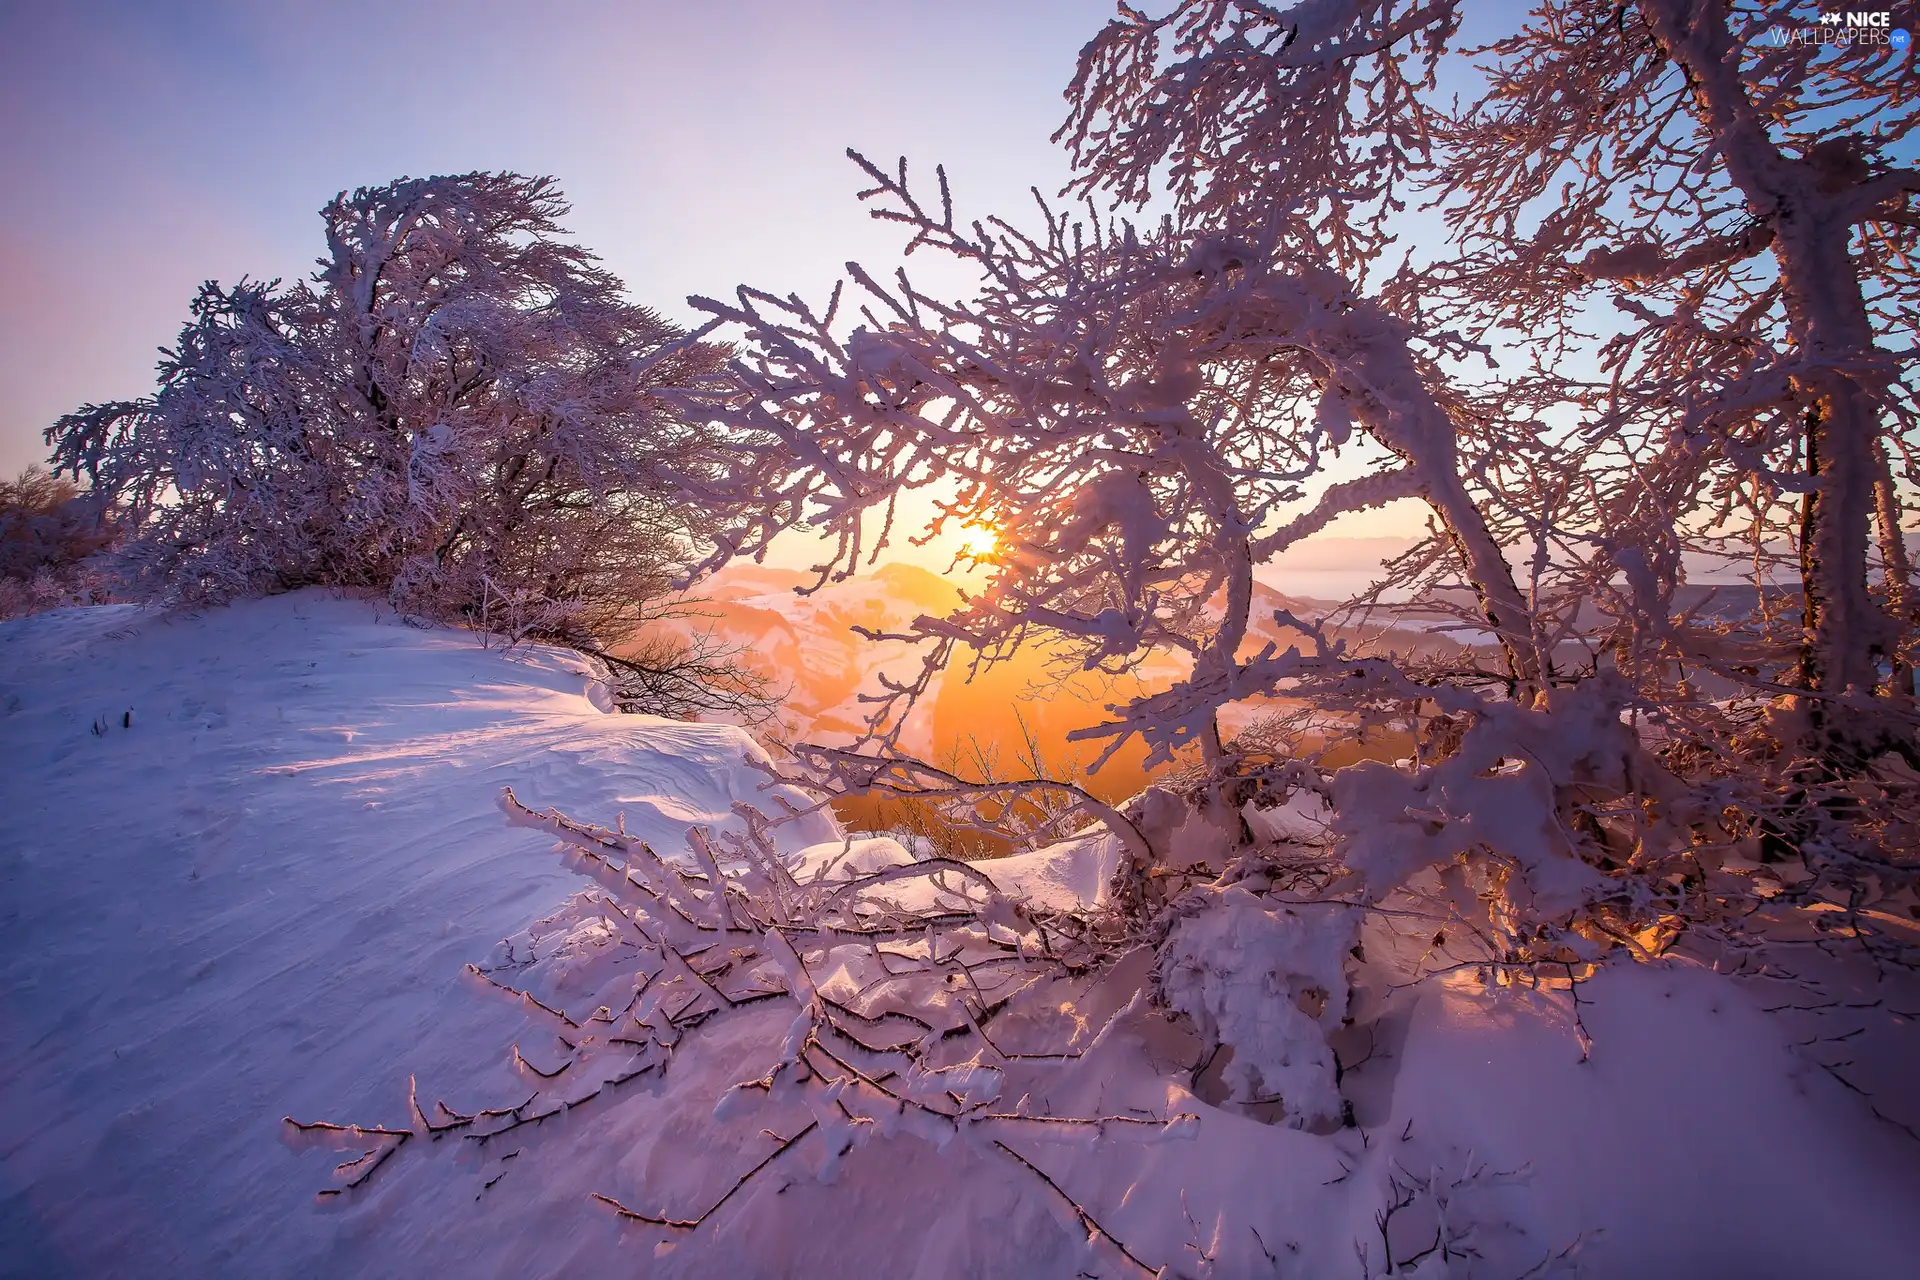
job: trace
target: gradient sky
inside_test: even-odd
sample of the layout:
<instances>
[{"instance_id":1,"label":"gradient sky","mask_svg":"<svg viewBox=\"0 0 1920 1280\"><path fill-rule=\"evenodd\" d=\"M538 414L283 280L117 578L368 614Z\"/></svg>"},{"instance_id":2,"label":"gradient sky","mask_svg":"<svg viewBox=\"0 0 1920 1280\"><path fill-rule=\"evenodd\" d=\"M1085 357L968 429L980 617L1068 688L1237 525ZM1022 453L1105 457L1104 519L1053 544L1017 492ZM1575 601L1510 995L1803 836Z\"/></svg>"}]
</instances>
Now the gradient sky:
<instances>
[{"instance_id":1,"label":"gradient sky","mask_svg":"<svg viewBox=\"0 0 1920 1280\"><path fill-rule=\"evenodd\" d=\"M200 280L303 274L322 247L317 209L339 190L403 176L502 168L557 176L575 206L568 225L647 303L686 320L685 294L726 292L741 281L819 296L851 256L886 266L901 238L863 216L844 148L949 165L963 209L1018 208L1030 183L1057 190L1065 165L1049 141L1078 49L1112 11L1111 0L832 0L702 0L698 3L284 0L107 3L0 0L0 356L0 471L10 474L44 454L40 431L78 404L151 391L157 346L172 343Z\"/></svg>"},{"instance_id":2,"label":"gradient sky","mask_svg":"<svg viewBox=\"0 0 1920 1280\"><path fill-rule=\"evenodd\" d=\"M821 300L849 257L890 270L904 237L864 216L848 145L883 163L905 152L929 180L934 162L947 164L961 215L1030 211L1030 184L1052 195L1067 175L1063 154L1050 143L1078 51L1114 11L1109 0L239 0L0 0L0 475L43 458L42 430L79 404L151 392L158 347L173 342L201 280L304 275L322 246L317 210L341 189L411 176L500 168L556 176L574 204L568 227L626 282L634 298L686 322L688 293L725 294L740 282ZM1417 503L1341 520L1338 535L1403 537L1423 523ZM1519 0L1475 0L1468 27L1506 25ZM953 288L922 255L919 282ZM948 549L909 556L944 564Z\"/></svg>"}]
</instances>

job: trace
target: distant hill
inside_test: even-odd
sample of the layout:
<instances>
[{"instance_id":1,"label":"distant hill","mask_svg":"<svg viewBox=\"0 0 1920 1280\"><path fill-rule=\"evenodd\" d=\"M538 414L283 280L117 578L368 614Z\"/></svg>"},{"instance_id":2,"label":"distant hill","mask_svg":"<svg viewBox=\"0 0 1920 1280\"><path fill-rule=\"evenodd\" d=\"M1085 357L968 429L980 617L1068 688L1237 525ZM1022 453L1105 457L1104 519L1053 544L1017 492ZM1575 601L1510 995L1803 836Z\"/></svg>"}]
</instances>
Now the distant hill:
<instances>
[{"instance_id":1,"label":"distant hill","mask_svg":"<svg viewBox=\"0 0 1920 1280\"><path fill-rule=\"evenodd\" d=\"M791 740L845 743L857 736L872 705L859 700L880 690L880 672L903 680L919 670L915 647L899 641L869 641L853 630L902 631L919 615L943 616L959 606L963 584L917 566L896 562L816 590L812 573L735 563L700 586L698 616L678 626L712 631L775 681L783 703L763 731ZM1043 768L1078 773L1093 763L1103 743L1068 741L1069 732L1106 719L1105 707L1165 688L1186 669L1180 659L1158 656L1125 678L1086 672L1060 652L1035 645L989 668L971 669L966 654L935 679L902 744L922 758L972 771L988 760L1000 774L1029 772L1020 759L1030 735L1039 748ZM1281 608L1306 621L1325 616L1336 606L1325 600L1283 592L1265 581L1257 582L1252 623L1243 653L1304 643L1304 636L1272 619ZM1354 647L1438 656L1456 656L1466 648L1460 640L1382 622L1376 626L1334 632ZM1143 748L1136 742L1119 751L1087 785L1113 800L1132 794L1148 779ZM1225 726L1230 732L1259 712L1254 706L1236 708Z\"/></svg>"}]
</instances>

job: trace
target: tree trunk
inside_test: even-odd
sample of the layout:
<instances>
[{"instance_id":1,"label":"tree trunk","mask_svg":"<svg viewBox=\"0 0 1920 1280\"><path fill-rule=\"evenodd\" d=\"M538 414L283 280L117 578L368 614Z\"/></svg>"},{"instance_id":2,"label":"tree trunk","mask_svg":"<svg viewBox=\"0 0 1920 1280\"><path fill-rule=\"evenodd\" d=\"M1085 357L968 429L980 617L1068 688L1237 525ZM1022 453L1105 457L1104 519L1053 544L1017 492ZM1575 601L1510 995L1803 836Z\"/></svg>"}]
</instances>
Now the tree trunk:
<instances>
[{"instance_id":1,"label":"tree trunk","mask_svg":"<svg viewBox=\"0 0 1920 1280\"><path fill-rule=\"evenodd\" d=\"M1642 12L1667 53L1689 76L1697 118L1712 139L1754 218L1774 230L1771 248L1779 267L1791 346L1800 368L1792 384L1807 406L1804 457L1817 486L1803 508L1800 550L1806 618L1800 665L1800 682L1809 690L1811 746L1832 765L1847 769L1888 742L1889 726L1881 715L1862 714L1861 703L1877 700L1880 658L1890 653L1894 627L1867 587L1868 555L1876 506L1877 452L1882 425L1876 394L1854 371L1882 363L1849 240L1841 191L1831 190L1809 160L1782 155L1738 74L1737 58L1724 1L1642 0Z\"/></svg>"},{"instance_id":2,"label":"tree trunk","mask_svg":"<svg viewBox=\"0 0 1920 1280\"><path fill-rule=\"evenodd\" d=\"M1221 623L1210 648L1195 666L1195 682L1200 685L1209 674L1229 682L1238 666L1239 650L1249 630L1255 585L1250 532L1237 506L1229 506L1231 517L1240 527L1227 552L1231 560ZM1216 706L1210 713L1199 737L1203 761L1211 770L1225 755Z\"/></svg>"},{"instance_id":3,"label":"tree trunk","mask_svg":"<svg viewBox=\"0 0 1920 1280\"><path fill-rule=\"evenodd\" d=\"M1533 645L1530 612L1520 594L1510 567L1470 494L1457 478L1427 488L1427 501L1440 516L1475 591L1482 613L1501 645L1509 673L1511 695L1524 701L1523 695L1544 686L1545 673Z\"/></svg>"},{"instance_id":4,"label":"tree trunk","mask_svg":"<svg viewBox=\"0 0 1920 1280\"><path fill-rule=\"evenodd\" d=\"M1376 441L1409 464L1418 480L1420 494L1440 518L1488 624L1502 648L1511 694L1526 703L1545 680L1533 638L1529 608L1516 585L1511 568L1460 472L1456 424L1432 392L1409 347L1402 324L1370 303L1350 306L1338 342L1316 344L1312 349L1348 396L1360 424Z\"/></svg>"},{"instance_id":5,"label":"tree trunk","mask_svg":"<svg viewBox=\"0 0 1920 1280\"><path fill-rule=\"evenodd\" d=\"M1911 711L1915 703L1914 669L1908 644L1916 623L1912 568L1901 523L1901 505L1884 441L1875 440L1875 475L1876 509L1888 608L1893 620L1889 657L1891 670L1887 693L1895 705Z\"/></svg>"}]
</instances>

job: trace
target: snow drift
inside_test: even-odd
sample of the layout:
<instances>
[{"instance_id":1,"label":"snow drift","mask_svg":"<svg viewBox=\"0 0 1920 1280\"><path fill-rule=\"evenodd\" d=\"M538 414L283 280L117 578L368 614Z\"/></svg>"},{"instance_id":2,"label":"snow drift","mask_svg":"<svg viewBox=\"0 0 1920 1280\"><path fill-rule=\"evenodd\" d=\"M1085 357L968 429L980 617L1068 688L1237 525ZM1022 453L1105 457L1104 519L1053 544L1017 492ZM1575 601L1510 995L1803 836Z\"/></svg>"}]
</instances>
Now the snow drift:
<instances>
[{"instance_id":1,"label":"snow drift","mask_svg":"<svg viewBox=\"0 0 1920 1280\"><path fill-rule=\"evenodd\" d=\"M740 805L771 807L757 747L739 730L604 713L585 663L560 649L485 650L467 633L405 626L369 603L303 592L187 617L113 607L64 611L0 625L0 799L9 818L0 869L0 1270L10 1275L582 1275L1197 1276L1898 1274L1919 1246L1920 1149L1871 1084L1914 1060L1910 1019L1856 1038L1848 1090L1817 1043L1848 1032L1828 1016L1682 960L1600 972L1578 994L1485 984L1469 970L1399 991L1340 991L1340 960L1250 899L1206 926L1184 920L1171 992L1232 1031L1238 1061L1198 1062L1198 1038L1138 1000L1150 957L1040 986L995 1024L1001 1059L956 1063L909 1087L1010 1116L1133 1117L1133 1126L901 1125L842 1146L795 1138L800 1114L854 1123L820 1099L728 1092L774 1074L796 1031L793 998L724 1008L679 1038L668 1069L609 1087L576 1108L551 1012L585 1024L631 956L601 885L550 853L551 836L502 819L499 791L622 830L664 856L744 830ZM1084 838L983 869L1021 914L1070 908L1100 894L1113 851ZM371 1128L418 1135L358 1187L328 1197L330 1156L289 1145L284 1117L363 1124L348 1153L389 1144ZM828 817L814 814L772 832L789 866L885 873L910 861L891 841L844 842ZM1261 1089L1305 1079L1311 1124L1265 1123ZM453 1123L488 1111L547 1120L472 1142ZM1895 991L1836 985L1837 997L1911 1009ZM681 1220L719 1206L693 1231L648 1225L614 1206ZM473 972L536 994L538 1008Z\"/></svg>"}]
</instances>

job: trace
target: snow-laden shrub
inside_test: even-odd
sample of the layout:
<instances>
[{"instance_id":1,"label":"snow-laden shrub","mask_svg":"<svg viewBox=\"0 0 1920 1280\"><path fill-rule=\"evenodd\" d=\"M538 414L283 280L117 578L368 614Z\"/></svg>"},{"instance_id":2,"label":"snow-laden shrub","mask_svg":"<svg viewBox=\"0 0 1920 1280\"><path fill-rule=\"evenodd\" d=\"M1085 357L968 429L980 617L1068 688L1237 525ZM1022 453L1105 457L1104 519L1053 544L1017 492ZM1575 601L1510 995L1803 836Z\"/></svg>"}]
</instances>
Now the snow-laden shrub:
<instances>
[{"instance_id":1,"label":"snow-laden shrub","mask_svg":"<svg viewBox=\"0 0 1920 1280\"><path fill-rule=\"evenodd\" d=\"M568 208L552 179L478 173L397 181L341 195L322 211L328 249L311 280L203 286L176 346L163 357L158 392L144 400L83 407L48 431L55 464L126 507L131 527L117 561L139 596L170 603L202 602L314 584L382 588L401 611L469 623L508 635L603 643L621 639L653 613L698 522L675 498L677 472L698 470L701 444L661 392L712 373L719 355L622 296L620 283L584 249L566 242L558 222Z\"/></svg>"},{"instance_id":2,"label":"snow-laden shrub","mask_svg":"<svg viewBox=\"0 0 1920 1280\"><path fill-rule=\"evenodd\" d=\"M112 599L112 584L94 560L112 547L121 534L115 511L71 482L48 475L43 469L33 466L12 481L0 481L0 619L72 605L102 603Z\"/></svg>"}]
</instances>

